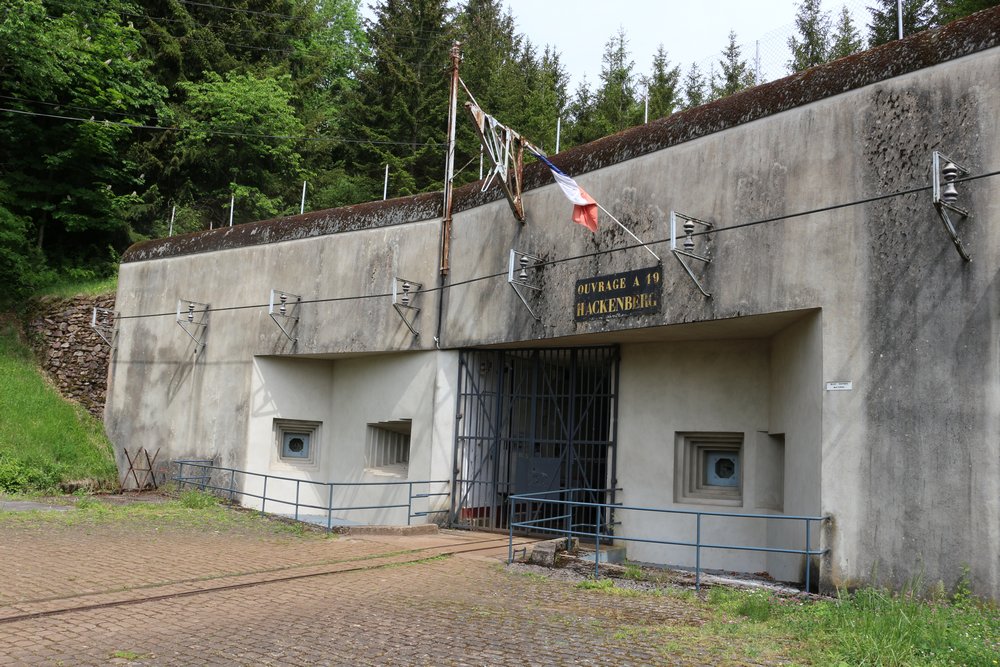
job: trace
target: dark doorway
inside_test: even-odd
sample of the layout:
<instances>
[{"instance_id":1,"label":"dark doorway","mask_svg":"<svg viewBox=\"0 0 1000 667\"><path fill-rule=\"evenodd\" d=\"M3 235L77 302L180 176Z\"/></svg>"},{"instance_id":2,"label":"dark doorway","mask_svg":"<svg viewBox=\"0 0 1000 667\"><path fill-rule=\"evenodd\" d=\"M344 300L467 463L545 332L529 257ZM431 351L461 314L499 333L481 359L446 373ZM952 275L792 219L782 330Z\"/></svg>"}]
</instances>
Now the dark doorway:
<instances>
[{"instance_id":1,"label":"dark doorway","mask_svg":"<svg viewBox=\"0 0 1000 667\"><path fill-rule=\"evenodd\" d=\"M451 522L453 526L490 530L508 529L509 495L571 489L589 489L573 499L586 502L614 502L618 365L618 347L512 350L465 350L460 357ZM533 504L514 508L517 513L532 511L532 520L565 513L560 506ZM593 525L598 518L594 508L574 509L573 525ZM600 523L608 527L609 517L602 512Z\"/></svg>"}]
</instances>

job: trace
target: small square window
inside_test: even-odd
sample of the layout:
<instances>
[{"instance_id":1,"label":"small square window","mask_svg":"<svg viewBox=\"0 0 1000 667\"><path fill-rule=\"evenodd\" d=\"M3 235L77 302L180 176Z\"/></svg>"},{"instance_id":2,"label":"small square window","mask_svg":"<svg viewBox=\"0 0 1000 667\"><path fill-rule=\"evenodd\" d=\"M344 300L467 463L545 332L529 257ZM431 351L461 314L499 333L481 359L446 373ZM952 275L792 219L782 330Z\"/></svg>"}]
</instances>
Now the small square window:
<instances>
[{"instance_id":1,"label":"small square window","mask_svg":"<svg viewBox=\"0 0 1000 667\"><path fill-rule=\"evenodd\" d=\"M366 471L375 474L403 478L407 478L410 449L410 439L411 423L409 419L368 424L365 463Z\"/></svg>"},{"instance_id":2,"label":"small square window","mask_svg":"<svg viewBox=\"0 0 1000 667\"><path fill-rule=\"evenodd\" d=\"M320 422L280 419L275 419L274 423L276 438L278 461L299 466L315 464L316 458L316 449Z\"/></svg>"},{"instance_id":3,"label":"small square window","mask_svg":"<svg viewBox=\"0 0 1000 667\"><path fill-rule=\"evenodd\" d=\"M676 433L675 457L674 502L742 506L742 457L743 433Z\"/></svg>"}]
</instances>

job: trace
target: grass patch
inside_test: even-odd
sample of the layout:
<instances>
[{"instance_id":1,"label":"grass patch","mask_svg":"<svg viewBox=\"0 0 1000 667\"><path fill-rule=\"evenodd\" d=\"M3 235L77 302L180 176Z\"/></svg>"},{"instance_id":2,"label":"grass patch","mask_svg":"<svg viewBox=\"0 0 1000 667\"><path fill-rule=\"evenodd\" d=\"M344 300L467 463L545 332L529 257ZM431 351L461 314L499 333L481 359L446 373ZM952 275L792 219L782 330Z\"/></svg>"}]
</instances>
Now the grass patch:
<instances>
[{"instance_id":1,"label":"grass patch","mask_svg":"<svg viewBox=\"0 0 1000 667\"><path fill-rule=\"evenodd\" d=\"M105 278L97 278L86 280L74 280L69 278L60 280L41 288L36 292L34 296L45 296L61 298L72 298L78 296L93 296L107 294L117 291L117 275Z\"/></svg>"},{"instance_id":2,"label":"grass patch","mask_svg":"<svg viewBox=\"0 0 1000 667\"><path fill-rule=\"evenodd\" d=\"M92 479L107 487L115 486L117 474L110 443L105 437L101 423L80 407L62 398L45 380L38 369L28 348L19 340L13 321L0 319L0 402L4 407L4 415L0 422L0 493L16 493L53 490L62 481Z\"/></svg>"},{"instance_id":3,"label":"grass patch","mask_svg":"<svg viewBox=\"0 0 1000 667\"><path fill-rule=\"evenodd\" d=\"M894 594L885 590L870 588L843 594L835 600L806 601L775 596L763 591L741 591L713 587L709 594L707 603L718 615L701 630L704 634L754 640L758 645L757 650L767 651L768 645L783 645L804 662L827 665L860 665L874 667L901 667L915 665L951 665L995 667L1000 664L1000 613L995 606L975 600L961 584L957 593L950 599L924 600L908 594Z\"/></svg>"},{"instance_id":4,"label":"grass patch","mask_svg":"<svg viewBox=\"0 0 1000 667\"><path fill-rule=\"evenodd\" d=\"M635 597L643 595L663 595L662 591L658 589L644 590L617 586L613 579L607 578L602 579L589 579L582 581L576 585L577 588L585 590L596 590L608 594L623 597Z\"/></svg>"},{"instance_id":5,"label":"grass patch","mask_svg":"<svg viewBox=\"0 0 1000 667\"><path fill-rule=\"evenodd\" d=\"M206 531L259 532L311 539L322 539L326 536L318 531L303 530L301 525L262 516L257 512L244 511L229 507L216 501L206 505L202 499L192 502L187 493L169 500L157 502L135 502L122 504L90 495L77 496L73 511L60 512L46 511L0 511L0 526L47 529L78 526L102 526L115 525L127 530L138 532L157 532L164 527L188 528ZM208 495L194 492L200 496Z\"/></svg>"},{"instance_id":6,"label":"grass patch","mask_svg":"<svg viewBox=\"0 0 1000 667\"><path fill-rule=\"evenodd\" d=\"M196 490L188 490L181 492L179 501L182 506L189 509L203 509L212 507L219 504L219 499L212 494Z\"/></svg>"}]
</instances>

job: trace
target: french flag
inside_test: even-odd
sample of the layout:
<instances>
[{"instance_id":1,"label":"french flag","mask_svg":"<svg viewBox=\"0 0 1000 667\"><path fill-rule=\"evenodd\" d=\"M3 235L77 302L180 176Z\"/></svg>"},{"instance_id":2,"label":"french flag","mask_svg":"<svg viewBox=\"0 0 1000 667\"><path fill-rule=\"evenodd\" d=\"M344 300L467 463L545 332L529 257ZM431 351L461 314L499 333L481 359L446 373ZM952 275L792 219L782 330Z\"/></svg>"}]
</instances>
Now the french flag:
<instances>
[{"instance_id":1,"label":"french flag","mask_svg":"<svg viewBox=\"0 0 1000 667\"><path fill-rule=\"evenodd\" d=\"M588 228L593 232L597 232L598 222L598 206L595 200L572 178L563 172L543 155L529 149L534 157L545 164L551 171L554 179L565 195L574 205L572 217L573 221Z\"/></svg>"}]
</instances>

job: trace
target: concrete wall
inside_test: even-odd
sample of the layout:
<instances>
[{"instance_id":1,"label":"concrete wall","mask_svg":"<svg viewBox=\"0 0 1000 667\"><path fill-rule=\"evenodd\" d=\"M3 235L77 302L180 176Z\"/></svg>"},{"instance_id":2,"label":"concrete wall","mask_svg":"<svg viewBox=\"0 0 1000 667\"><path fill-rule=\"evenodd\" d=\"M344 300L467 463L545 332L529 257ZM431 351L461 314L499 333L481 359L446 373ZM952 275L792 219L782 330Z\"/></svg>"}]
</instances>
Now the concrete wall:
<instances>
[{"instance_id":1,"label":"concrete wall","mask_svg":"<svg viewBox=\"0 0 1000 667\"><path fill-rule=\"evenodd\" d=\"M640 470L651 447L665 446L665 437L642 444L655 429L702 428L742 431L747 445L772 459L784 448L783 510L832 515L821 544L832 549L822 568L827 585L854 584L877 574L895 584L916 576L952 584L967 563L975 590L1000 598L1000 349L1000 232L1000 179L984 178L960 185L962 200L976 215L959 229L975 260L963 263L943 231L927 190L859 204L868 197L928 186L931 150L942 149L978 175L998 168L1000 88L996 84L1000 63L1000 9L960 25L877 49L856 62L835 63L569 152L577 180L643 240L664 240L671 208L727 227L844 203L842 208L726 231L706 238L713 264L694 268L713 298L704 299L661 242L651 247L664 258L662 309L656 314L578 322L573 319L574 281L655 264L652 257L606 219L596 235L570 223L567 202L554 184L525 192L526 225L513 220L506 203L468 192L458 197L447 291L421 294L420 338L413 337L388 303L394 274L436 286L440 221L427 218L425 201L379 204L389 222L412 210L414 222L330 234L318 221L306 239L311 219L269 222L146 246L131 252L121 270L118 305L124 316L168 314L121 320L106 414L107 430L117 446L163 447L163 457L210 456L234 466L247 460L255 356L319 355L333 359L331 401L379 395L409 369L433 398L390 398L442 413L454 376L450 361L412 369L410 357L345 359L358 353L432 350L488 345L623 344L620 457L628 502L654 501L670 478ZM369 297L302 304L298 344L288 342L261 307L212 312L201 352L170 316L179 297L229 307L265 303L270 288L285 289L311 299ZM652 365L733 409L722 412L687 394L693 424L676 427L654 412L665 408L644 393L665 383L644 368ZM551 260L578 257L531 272L542 291L529 299L540 320L533 319L504 280L511 247ZM437 469L448 470L450 430L441 420L428 425ZM753 539L784 539L790 530L771 521ZM825 91L799 107L788 101L812 86ZM762 566L787 573L797 566L775 556ZM852 381L851 391L825 391L831 381ZM879 80L873 66L902 75ZM759 502L773 508L778 500L769 490ZM670 456L658 458L661 473L669 473ZM350 457L350 444L330 442ZM782 313L812 311L788 321ZM537 168L525 180L541 182Z\"/></svg>"},{"instance_id":2,"label":"concrete wall","mask_svg":"<svg viewBox=\"0 0 1000 667\"><path fill-rule=\"evenodd\" d=\"M819 515L820 508L822 394L820 390L821 344L819 313L809 313L767 338L702 341L669 341L622 346L619 405L619 479L625 505L683 510L753 514ZM721 506L710 501L678 502L678 432L737 432L743 435L742 468L742 503ZM706 517L702 519L702 542L722 544L803 549L806 541L803 521ZM767 572L780 580L801 580L804 562L801 556L707 549L702 555L703 567ZM695 541L695 517L626 510L620 514L622 536L649 539ZM629 559L694 566L696 556L692 548L626 542ZM815 524L813 548L819 547L819 527Z\"/></svg>"},{"instance_id":3,"label":"concrete wall","mask_svg":"<svg viewBox=\"0 0 1000 667\"><path fill-rule=\"evenodd\" d=\"M410 488L401 482L447 480L451 470L443 453L450 450L451 432L441 432L454 424L454 400L451 386L457 373L457 353L421 352L390 356L380 355L335 360L274 357L256 357L251 388L251 408L246 441L246 457L240 469L313 482L364 483L333 487L332 505L336 508L407 504ZM369 423L411 420L409 463L405 472L386 473L367 468L365 458L366 436ZM281 460L274 420L296 420L321 423L315 442L315 456L308 462ZM326 508L331 504L330 486L269 479L267 497L294 503L297 490L300 503ZM336 522L404 524L408 521L405 508L383 510L355 510L334 512ZM260 507L263 478L240 478L245 505ZM443 499L421 499L414 506L414 511L438 510L448 505ZM416 484L414 493L446 491L446 484ZM309 507L301 511L325 522L327 512ZM294 508L274 501L270 511L292 513ZM435 514L431 518L444 519L444 514Z\"/></svg>"}]
</instances>

